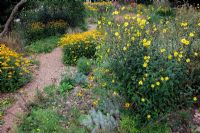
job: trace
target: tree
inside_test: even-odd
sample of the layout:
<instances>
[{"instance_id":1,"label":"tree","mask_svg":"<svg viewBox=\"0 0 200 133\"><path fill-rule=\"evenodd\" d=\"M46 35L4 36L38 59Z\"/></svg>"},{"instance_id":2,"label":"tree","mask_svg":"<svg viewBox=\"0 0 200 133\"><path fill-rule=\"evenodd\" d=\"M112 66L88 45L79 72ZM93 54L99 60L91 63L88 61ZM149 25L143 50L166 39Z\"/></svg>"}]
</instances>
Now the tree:
<instances>
[{"instance_id":1,"label":"tree","mask_svg":"<svg viewBox=\"0 0 200 133\"><path fill-rule=\"evenodd\" d=\"M4 28L2 32L0 34L0 38L2 38L7 32L8 34L9 28L15 16L19 9L20 8L28 1L26 0L20 0L14 7L11 13L4 26Z\"/></svg>"}]
</instances>

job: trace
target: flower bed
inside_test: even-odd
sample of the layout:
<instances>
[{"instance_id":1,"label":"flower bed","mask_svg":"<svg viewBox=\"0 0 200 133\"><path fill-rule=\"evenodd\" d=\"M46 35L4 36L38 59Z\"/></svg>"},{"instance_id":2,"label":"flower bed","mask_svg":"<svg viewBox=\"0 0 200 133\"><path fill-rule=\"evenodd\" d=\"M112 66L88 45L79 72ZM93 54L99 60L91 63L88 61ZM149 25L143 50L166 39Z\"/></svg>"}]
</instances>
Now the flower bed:
<instances>
[{"instance_id":1,"label":"flower bed","mask_svg":"<svg viewBox=\"0 0 200 133\"><path fill-rule=\"evenodd\" d=\"M96 40L100 34L99 33L98 31L94 30L89 30L91 31L83 32L84 33L67 34L62 37L59 42L59 45L63 47L64 54L63 59L65 64L69 64L72 65L76 63L79 58L84 56L85 57L90 58L94 57L96 50L96 46L97 42Z\"/></svg>"},{"instance_id":2,"label":"flower bed","mask_svg":"<svg viewBox=\"0 0 200 133\"><path fill-rule=\"evenodd\" d=\"M28 69L30 62L28 59L24 58L23 57L23 56L13 51L7 47L6 48L5 44L0 44L0 92L12 92L18 89L26 83L27 83L30 78L30 73Z\"/></svg>"}]
</instances>

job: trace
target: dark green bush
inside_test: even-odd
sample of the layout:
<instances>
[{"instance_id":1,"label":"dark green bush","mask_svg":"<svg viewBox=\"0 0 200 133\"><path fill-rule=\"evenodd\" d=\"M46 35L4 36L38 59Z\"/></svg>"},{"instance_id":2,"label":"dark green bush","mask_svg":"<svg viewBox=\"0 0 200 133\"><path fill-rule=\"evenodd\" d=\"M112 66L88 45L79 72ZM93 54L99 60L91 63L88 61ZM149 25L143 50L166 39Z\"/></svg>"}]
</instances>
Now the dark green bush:
<instances>
[{"instance_id":1,"label":"dark green bush","mask_svg":"<svg viewBox=\"0 0 200 133\"><path fill-rule=\"evenodd\" d=\"M84 24L85 20L85 8L82 1L80 0L43 0L45 1L40 0L35 2L35 6L33 6L29 8L25 8L19 16L20 16L22 22L27 22L25 23L34 22L41 22L46 24L51 21L59 20L63 20L69 24L72 27L80 26L80 25Z\"/></svg>"}]
</instances>

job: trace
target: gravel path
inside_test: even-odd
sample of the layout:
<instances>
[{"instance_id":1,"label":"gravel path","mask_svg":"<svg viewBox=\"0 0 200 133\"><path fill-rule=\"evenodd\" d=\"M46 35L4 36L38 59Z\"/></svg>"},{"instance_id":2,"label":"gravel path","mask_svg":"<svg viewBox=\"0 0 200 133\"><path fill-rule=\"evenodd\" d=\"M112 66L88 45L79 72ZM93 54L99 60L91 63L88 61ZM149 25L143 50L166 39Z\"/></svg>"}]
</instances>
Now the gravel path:
<instances>
[{"instance_id":1,"label":"gravel path","mask_svg":"<svg viewBox=\"0 0 200 133\"><path fill-rule=\"evenodd\" d=\"M61 48L57 48L52 52L47 54L43 54L39 55L37 59L40 61L40 66L39 70L35 73L35 76L32 82L25 86L21 91L22 93L17 94L18 99L15 104L14 104L7 110L5 115L4 118L5 123L4 124L2 127L2 133L8 133L13 127L17 121L18 119L17 115L21 114L26 111L26 106L27 102L33 100L34 98L35 93L37 89L41 91L43 90L43 88L49 85L56 84L58 84L61 78L62 74L64 74L65 68L65 67L62 62L61 58L62 56L62 52ZM1 133L1 129L0 128L0 133Z\"/></svg>"}]
</instances>

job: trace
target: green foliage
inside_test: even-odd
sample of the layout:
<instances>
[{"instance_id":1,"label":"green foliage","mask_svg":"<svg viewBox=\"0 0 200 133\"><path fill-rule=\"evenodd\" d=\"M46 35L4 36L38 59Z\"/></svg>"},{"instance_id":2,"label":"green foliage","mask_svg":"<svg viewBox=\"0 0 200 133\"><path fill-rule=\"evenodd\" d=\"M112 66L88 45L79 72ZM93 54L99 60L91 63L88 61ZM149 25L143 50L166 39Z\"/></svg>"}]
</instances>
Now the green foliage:
<instances>
[{"instance_id":1,"label":"green foliage","mask_svg":"<svg viewBox=\"0 0 200 133\"><path fill-rule=\"evenodd\" d=\"M74 78L75 83L82 86L86 86L87 84L87 76L82 73L77 73Z\"/></svg>"},{"instance_id":2,"label":"green foliage","mask_svg":"<svg viewBox=\"0 0 200 133\"><path fill-rule=\"evenodd\" d=\"M82 119L81 124L85 126L92 132L111 132L115 131L116 126L117 128L117 123L114 117L109 114L105 115L100 111L97 111L93 109L94 110L91 110L89 115L85 116L85 119Z\"/></svg>"},{"instance_id":3,"label":"green foliage","mask_svg":"<svg viewBox=\"0 0 200 133\"><path fill-rule=\"evenodd\" d=\"M78 71L82 73L87 75L87 73L88 75L90 71L91 73L92 67L92 61L84 57L80 58L77 62L77 65Z\"/></svg>"},{"instance_id":4,"label":"green foliage","mask_svg":"<svg viewBox=\"0 0 200 133\"><path fill-rule=\"evenodd\" d=\"M128 102L132 105L133 111L133 115L137 116L138 120L136 124L140 126L151 122L160 119L167 114L175 110L191 106L193 96L196 96L200 92L199 87L193 87L194 84L190 82L192 74L190 66L196 61L198 57L195 57L195 53L198 49L196 42L200 33L198 29L198 12L194 12L193 19L192 21L186 18L187 15L182 12L179 12L175 19L168 18L159 20L159 23L152 22L148 14L144 16L137 15L135 18L128 15L124 15L124 20L117 23L115 19L102 17L99 23L99 29L106 34L105 41L101 45L97 46L98 50L97 53L100 63L109 65L98 70L105 74L110 76L102 76L105 80L100 80L100 85L105 88L117 90L119 94L125 97ZM149 10L156 11L156 9L151 7L150 8L141 6L142 10L138 11L141 15L145 10L146 14ZM190 35L195 32L195 37ZM184 27L184 22L187 25ZM186 44L188 40L189 44Z\"/></svg>"},{"instance_id":5,"label":"green foliage","mask_svg":"<svg viewBox=\"0 0 200 133\"><path fill-rule=\"evenodd\" d=\"M33 42L28 46L26 48L28 52L39 53L48 53L52 51L57 45L59 38L59 36L53 36L46 38Z\"/></svg>"},{"instance_id":6,"label":"green foliage","mask_svg":"<svg viewBox=\"0 0 200 133\"><path fill-rule=\"evenodd\" d=\"M37 109L39 110L34 110L25 118L24 119L21 125L19 126L18 131L21 133L26 133L28 132L33 133L37 132L41 133L48 132L56 132L63 133L65 132L63 127L60 126L60 119L58 115L53 111L48 109Z\"/></svg>"},{"instance_id":7,"label":"green foliage","mask_svg":"<svg viewBox=\"0 0 200 133\"><path fill-rule=\"evenodd\" d=\"M56 20L54 21L50 21L46 24L43 23L38 21L36 22L31 22L27 24L25 24L21 23L16 25L16 30L19 30L19 32L22 36L26 44L27 45L31 45L31 41L33 44L33 41L42 40L47 37L52 36L58 36L65 33L65 32L67 28L67 23L65 21L61 20ZM52 38L53 40L53 37L49 37Z\"/></svg>"},{"instance_id":8,"label":"green foliage","mask_svg":"<svg viewBox=\"0 0 200 133\"><path fill-rule=\"evenodd\" d=\"M61 94L63 94L67 92L68 92L73 89L73 86L69 83L65 83L65 82L61 84L60 83L59 90Z\"/></svg>"},{"instance_id":9,"label":"green foliage","mask_svg":"<svg viewBox=\"0 0 200 133\"><path fill-rule=\"evenodd\" d=\"M71 85L75 86L76 82L73 78L68 76L69 75L64 75L60 83L60 84L67 83L71 84Z\"/></svg>"},{"instance_id":10,"label":"green foliage","mask_svg":"<svg viewBox=\"0 0 200 133\"><path fill-rule=\"evenodd\" d=\"M120 122L120 126L119 124L120 128L120 131L123 133L128 133L126 132L131 133L138 133L139 131L136 127L136 125L134 119L130 116L126 115L122 115Z\"/></svg>"}]
</instances>

